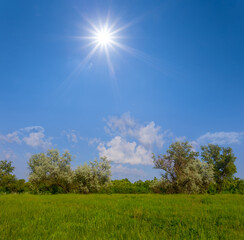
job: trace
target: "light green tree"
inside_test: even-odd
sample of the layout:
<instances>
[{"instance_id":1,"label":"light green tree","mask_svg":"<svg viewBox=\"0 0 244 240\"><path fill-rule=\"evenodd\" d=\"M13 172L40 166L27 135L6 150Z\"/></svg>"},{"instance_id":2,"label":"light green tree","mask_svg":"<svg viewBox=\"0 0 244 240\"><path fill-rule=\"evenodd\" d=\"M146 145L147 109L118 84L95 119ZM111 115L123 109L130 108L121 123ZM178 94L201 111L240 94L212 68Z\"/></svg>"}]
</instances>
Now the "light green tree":
<instances>
[{"instance_id":1,"label":"light green tree","mask_svg":"<svg viewBox=\"0 0 244 240\"><path fill-rule=\"evenodd\" d=\"M73 185L74 185L77 192L84 193L97 192L102 188L100 187L105 187L110 184L111 178L110 162L108 161L106 157L102 157L100 162L96 160L94 161L89 163L89 165L85 163L84 165L79 166L75 169L74 174Z\"/></svg>"},{"instance_id":2,"label":"light green tree","mask_svg":"<svg viewBox=\"0 0 244 240\"><path fill-rule=\"evenodd\" d=\"M206 192L210 183L214 181L213 176L213 168L212 164L202 162L198 159L199 153L193 150L192 146L187 142L176 142L171 144L165 155L158 155L157 157L153 154L153 159L155 168L163 170L162 177L161 181L156 181L153 183L155 189L160 189L167 193L201 193Z\"/></svg>"},{"instance_id":3,"label":"light green tree","mask_svg":"<svg viewBox=\"0 0 244 240\"><path fill-rule=\"evenodd\" d=\"M73 172L72 173L71 164L72 158L69 152L65 151L61 156L57 149L52 149L47 151L47 153L41 153L32 155L28 163L30 171L29 176L29 181L33 190L38 192L39 191L49 191L53 193L60 192L69 192L71 188Z\"/></svg>"}]
</instances>

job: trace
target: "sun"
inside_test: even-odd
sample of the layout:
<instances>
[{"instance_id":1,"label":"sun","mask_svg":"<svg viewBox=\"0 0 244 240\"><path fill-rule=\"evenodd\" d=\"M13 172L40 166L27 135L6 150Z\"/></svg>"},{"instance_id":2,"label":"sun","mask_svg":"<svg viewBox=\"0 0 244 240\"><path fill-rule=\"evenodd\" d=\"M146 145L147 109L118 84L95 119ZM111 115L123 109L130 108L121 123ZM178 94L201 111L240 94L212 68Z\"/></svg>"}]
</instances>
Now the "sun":
<instances>
[{"instance_id":1,"label":"sun","mask_svg":"<svg viewBox=\"0 0 244 240\"><path fill-rule=\"evenodd\" d=\"M110 32L107 30L105 29L103 29L99 31L95 34L97 35L95 36L97 41L99 45L104 46L110 45L112 42L112 40L113 36L112 38L111 32Z\"/></svg>"},{"instance_id":2,"label":"sun","mask_svg":"<svg viewBox=\"0 0 244 240\"><path fill-rule=\"evenodd\" d=\"M109 24L105 23L99 27L94 25L91 27L94 28L90 31L91 35L87 38L91 40L92 40L91 43L95 47L99 47L103 49L107 49L107 50L112 48L119 43L117 41L120 37L115 33L117 33L117 29L113 29Z\"/></svg>"},{"instance_id":3,"label":"sun","mask_svg":"<svg viewBox=\"0 0 244 240\"><path fill-rule=\"evenodd\" d=\"M108 17L103 21L98 21L96 24L87 18L85 20L89 24L83 28L87 31L87 35L79 36L78 39L86 40L88 43L82 47L91 49L90 50L79 66L82 68L89 63L91 59L96 52L104 53L110 72L114 76L114 71L112 55L114 53L118 54L117 48L133 55L139 55L136 50L128 46L123 43L127 37L126 35L121 35L133 22L128 23L124 25L118 25L118 19L114 21L110 21Z\"/></svg>"},{"instance_id":4,"label":"sun","mask_svg":"<svg viewBox=\"0 0 244 240\"><path fill-rule=\"evenodd\" d=\"M87 19L87 20L90 25L90 27L86 27L87 32L88 30L89 35L87 36L83 36L80 38L89 41L89 43L84 47L88 48L92 47L91 48L90 52L88 54L82 62L82 66L83 65L87 64L95 53L100 49L100 53L105 53L106 58L110 73L114 74L114 70L111 57L111 53L112 51L116 52L116 48L123 48L123 46L119 41L121 37L119 33L127 27L117 27L116 28L115 23L109 23L108 19L102 23L101 21L97 24L92 23L92 22Z\"/></svg>"}]
</instances>

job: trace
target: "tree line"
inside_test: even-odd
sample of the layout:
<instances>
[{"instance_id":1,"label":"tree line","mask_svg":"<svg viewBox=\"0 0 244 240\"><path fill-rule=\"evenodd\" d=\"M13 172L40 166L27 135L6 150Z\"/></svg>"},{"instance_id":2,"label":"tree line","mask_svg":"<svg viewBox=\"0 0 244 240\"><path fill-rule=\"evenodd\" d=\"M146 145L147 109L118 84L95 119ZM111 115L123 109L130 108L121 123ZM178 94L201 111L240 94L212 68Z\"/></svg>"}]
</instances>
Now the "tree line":
<instances>
[{"instance_id":1,"label":"tree line","mask_svg":"<svg viewBox=\"0 0 244 240\"><path fill-rule=\"evenodd\" d=\"M244 193L244 180L235 177L234 175L237 171L235 164L236 158L231 147L221 147L217 145L211 144L201 147L201 152L195 151L190 143L186 142L175 142L170 145L165 154L153 155L154 168L163 170L160 179L154 178L153 180L139 181L132 183L128 179L116 180L111 180L111 166L106 157L102 157L99 161L95 160L79 166L75 169L71 168L72 157L68 150L61 155L57 149L48 150L47 153L41 153L32 155L28 161L29 177L27 182L23 179L17 179L13 173L14 169L11 161L4 160L0 161L0 193L19 193L28 192L37 194L74 193L164 193L168 194L181 193L191 194L200 193L208 193L212 194L224 192L233 193Z\"/></svg>"}]
</instances>

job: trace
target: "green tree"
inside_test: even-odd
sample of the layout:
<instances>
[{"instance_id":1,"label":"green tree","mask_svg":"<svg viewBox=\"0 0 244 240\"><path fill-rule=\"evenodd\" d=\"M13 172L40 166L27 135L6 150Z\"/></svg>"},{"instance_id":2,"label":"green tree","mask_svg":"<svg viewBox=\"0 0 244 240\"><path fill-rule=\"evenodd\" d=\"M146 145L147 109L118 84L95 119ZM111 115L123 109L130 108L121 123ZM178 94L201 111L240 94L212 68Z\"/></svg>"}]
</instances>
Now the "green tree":
<instances>
[{"instance_id":1,"label":"green tree","mask_svg":"<svg viewBox=\"0 0 244 240\"><path fill-rule=\"evenodd\" d=\"M71 188L72 180L72 175L73 173L71 168L71 164L72 158L69 152L65 151L61 156L57 149L52 149L47 151L47 153L41 153L32 155L28 163L30 171L29 176L29 181L33 191L37 192L48 191L52 193L63 192L69 192Z\"/></svg>"},{"instance_id":2,"label":"green tree","mask_svg":"<svg viewBox=\"0 0 244 240\"><path fill-rule=\"evenodd\" d=\"M124 179L122 179L118 180L120 179L112 180L112 183L110 188L111 192L112 193L125 193L123 194L130 193L136 193L136 190L134 185L126 178Z\"/></svg>"},{"instance_id":3,"label":"green tree","mask_svg":"<svg viewBox=\"0 0 244 240\"><path fill-rule=\"evenodd\" d=\"M94 160L93 162L89 162L89 166L86 162L82 167L82 165L77 167L74 172L73 183L76 192L83 193L92 193L97 192L102 188L104 188L110 184L111 178L110 162L108 161L106 157L102 157L100 161Z\"/></svg>"},{"instance_id":4,"label":"green tree","mask_svg":"<svg viewBox=\"0 0 244 240\"><path fill-rule=\"evenodd\" d=\"M163 155L161 154L157 156L153 155L153 159L155 168L163 170L162 177L161 181L157 182L156 180L154 183L154 189L164 189L163 191L167 193L201 193L206 191L210 183L213 182L213 168L211 164L203 163L198 159L199 153L194 151L191 145L187 142L178 142L172 143L167 151L167 154Z\"/></svg>"},{"instance_id":5,"label":"green tree","mask_svg":"<svg viewBox=\"0 0 244 240\"><path fill-rule=\"evenodd\" d=\"M0 162L0 177L5 176L11 174L14 170L15 169L12 165L12 161L2 160Z\"/></svg>"},{"instance_id":6,"label":"green tree","mask_svg":"<svg viewBox=\"0 0 244 240\"><path fill-rule=\"evenodd\" d=\"M0 162L0 191L4 192L8 192L9 193L13 191L13 184L15 183L16 179L15 175L11 173L13 172L15 168L12 165L12 161L2 160Z\"/></svg>"},{"instance_id":7,"label":"green tree","mask_svg":"<svg viewBox=\"0 0 244 240\"><path fill-rule=\"evenodd\" d=\"M237 172L235 164L236 157L234 155L232 148L228 147L221 147L217 145L211 144L206 145L208 146L202 146L201 149L202 151L201 156L203 161L214 166L214 175L215 181L217 185L217 188L219 192L225 189L230 183L233 179L234 178L234 174Z\"/></svg>"}]
</instances>

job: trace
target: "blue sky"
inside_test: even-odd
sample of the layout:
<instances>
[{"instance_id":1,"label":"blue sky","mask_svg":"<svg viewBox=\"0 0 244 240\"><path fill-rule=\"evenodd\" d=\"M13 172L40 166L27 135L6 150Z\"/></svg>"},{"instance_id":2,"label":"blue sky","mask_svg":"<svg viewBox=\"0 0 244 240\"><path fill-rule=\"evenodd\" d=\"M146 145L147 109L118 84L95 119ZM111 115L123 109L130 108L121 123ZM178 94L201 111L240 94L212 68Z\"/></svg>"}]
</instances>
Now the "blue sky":
<instances>
[{"instance_id":1,"label":"blue sky","mask_svg":"<svg viewBox=\"0 0 244 240\"><path fill-rule=\"evenodd\" d=\"M0 158L12 160L16 168L15 172L18 177L28 178L27 162L30 155L52 148L67 149L75 156L73 166L92 160L100 155L107 155L113 162L113 178L149 179L159 175L159 171L154 170L150 158L152 152L163 153L174 140L189 140L197 150L201 144L213 143L232 147L237 157L238 177L244 177L244 80L244 1L200 1L196 0L174 1L144 1L140 0L120 1L77 1L73 0L33 1L0 1L0 28L1 32L0 57L0 113ZM114 29L126 26L118 35L118 42L126 47L126 51L115 45L115 52L109 46L110 66L107 61L105 50L101 47L88 61L84 61L94 46L85 47L91 40L82 38L90 34L91 26L87 20L98 26L105 23L108 15L110 25L116 21Z\"/></svg>"}]
</instances>

